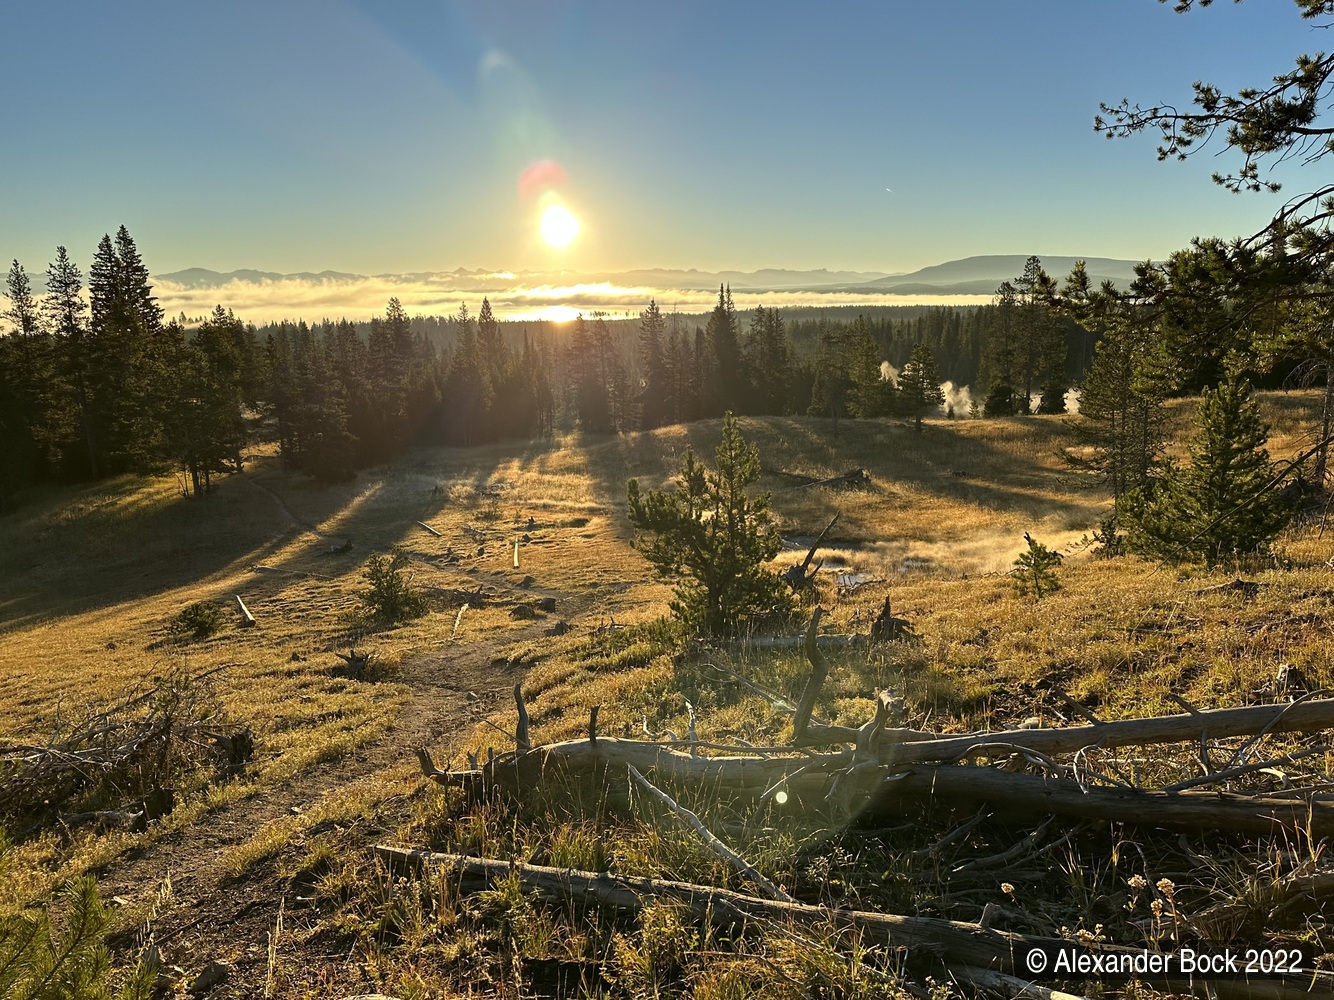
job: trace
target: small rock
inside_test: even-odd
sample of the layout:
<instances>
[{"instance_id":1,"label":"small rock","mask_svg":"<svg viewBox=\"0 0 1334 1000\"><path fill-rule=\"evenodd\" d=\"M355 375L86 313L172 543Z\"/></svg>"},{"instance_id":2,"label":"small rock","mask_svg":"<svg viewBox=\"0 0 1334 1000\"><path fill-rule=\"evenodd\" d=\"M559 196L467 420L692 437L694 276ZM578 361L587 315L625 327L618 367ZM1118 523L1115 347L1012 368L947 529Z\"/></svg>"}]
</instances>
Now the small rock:
<instances>
[{"instance_id":1,"label":"small rock","mask_svg":"<svg viewBox=\"0 0 1334 1000\"><path fill-rule=\"evenodd\" d=\"M559 621L545 631L544 634L548 636L559 636L564 635L571 631L572 626L568 623L563 621Z\"/></svg>"},{"instance_id":2,"label":"small rock","mask_svg":"<svg viewBox=\"0 0 1334 1000\"><path fill-rule=\"evenodd\" d=\"M556 611L556 599L553 597L543 597L538 604L538 609L544 612L551 613Z\"/></svg>"},{"instance_id":3,"label":"small rock","mask_svg":"<svg viewBox=\"0 0 1334 1000\"><path fill-rule=\"evenodd\" d=\"M230 966L226 963L216 960L209 963L196 978L188 990L195 995L203 995L222 983L226 980L231 970Z\"/></svg>"}]
</instances>

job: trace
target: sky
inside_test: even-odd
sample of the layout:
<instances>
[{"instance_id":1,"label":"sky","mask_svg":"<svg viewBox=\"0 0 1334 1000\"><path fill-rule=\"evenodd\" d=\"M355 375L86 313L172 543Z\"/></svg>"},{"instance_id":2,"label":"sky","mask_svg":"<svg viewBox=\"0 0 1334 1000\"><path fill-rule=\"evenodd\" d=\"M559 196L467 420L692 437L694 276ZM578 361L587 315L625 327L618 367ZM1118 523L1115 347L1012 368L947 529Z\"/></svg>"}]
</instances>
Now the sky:
<instances>
[{"instance_id":1,"label":"sky","mask_svg":"<svg viewBox=\"0 0 1334 1000\"><path fill-rule=\"evenodd\" d=\"M862 3L633 3L580 0L233 0L217 3L0 0L0 90L8 97L0 144L0 256L41 275L59 243L85 268L101 235L126 224L155 274L191 267L378 274L468 269L589 272L651 267L750 270L768 267L902 272L974 254L1037 253L1159 259L1197 235L1249 235L1268 219L1283 196L1232 195L1208 180L1236 160L1205 153L1185 163L1158 163L1150 135L1108 142L1091 127L1100 101L1187 102L1194 79L1233 87L1264 82L1327 39L1286 0L1221 3L1180 16L1156 0L879 0ZM539 219L555 203L578 219L578 235L562 250L543 239ZM1287 194L1310 188L1296 167L1286 169Z\"/></svg>"}]
</instances>

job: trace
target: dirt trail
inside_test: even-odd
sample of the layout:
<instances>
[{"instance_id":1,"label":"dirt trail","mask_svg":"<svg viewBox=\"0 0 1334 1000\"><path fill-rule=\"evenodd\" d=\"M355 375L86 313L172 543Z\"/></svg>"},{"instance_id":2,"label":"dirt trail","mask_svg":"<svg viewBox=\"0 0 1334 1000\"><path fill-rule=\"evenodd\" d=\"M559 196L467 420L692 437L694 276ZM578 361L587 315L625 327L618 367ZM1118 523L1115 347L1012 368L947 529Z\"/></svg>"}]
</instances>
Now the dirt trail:
<instances>
[{"instance_id":1,"label":"dirt trail","mask_svg":"<svg viewBox=\"0 0 1334 1000\"><path fill-rule=\"evenodd\" d=\"M330 792L415 758L415 748L462 741L482 717L510 701L514 684L522 679L526 668L506 662L500 652L512 644L540 637L554 620L548 618L464 645L445 645L404 662L398 679L412 690L389 730L377 740L250 799L227 806L99 872L103 898L135 903L152 899L169 878L172 891L154 923L153 937L167 962L185 969L187 983L213 959L225 960L232 967L225 981L206 995L213 1000L262 996L268 960L268 939L285 898L284 930L278 948L280 979L300 978L307 989L348 960L348 955L326 953L334 938L322 933L321 913L301 906L298 894L278 877L271 863L262 864L238 880L228 880L220 865L223 852L250 839L266 823L310 809ZM559 616L566 621L588 614L599 595L591 593L576 596L543 589L541 594L557 598ZM382 828L366 827L355 832L367 843L391 834L401 812L390 807ZM277 494L251 479L274 499L294 526L321 538L325 537L295 516ZM502 580L486 579L488 586L529 596L537 590L518 589ZM113 944L127 957L138 945L129 934Z\"/></svg>"},{"instance_id":2,"label":"dirt trail","mask_svg":"<svg viewBox=\"0 0 1334 1000\"><path fill-rule=\"evenodd\" d=\"M239 880L227 880L219 862L223 851L245 842L268 822L312 808L329 792L412 759L417 746L434 746L467 737L481 716L509 701L514 683L522 680L524 668L496 662L502 647L541 635L551 622L544 621L480 642L421 655L404 664L401 679L413 688L392 726L380 739L283 785L227 807L115 864L101 879L104 899L150 900L167 878L171 880L171 897L155 923L154 935L168 961L193 974L215 958L233 963L228 980L208 994L212 998L257 996L263 985L267 963L268 936L277 918L280 900L287 896L279 969L328 961L335 957L321 952L318 939L319 912L298 908L294 894L265 863ZM585 596L562 610L568 618L587 610L593 599ZM392 821L383 829L365 829L366 842L391 834Z\"/></svg>"}]
</instances>

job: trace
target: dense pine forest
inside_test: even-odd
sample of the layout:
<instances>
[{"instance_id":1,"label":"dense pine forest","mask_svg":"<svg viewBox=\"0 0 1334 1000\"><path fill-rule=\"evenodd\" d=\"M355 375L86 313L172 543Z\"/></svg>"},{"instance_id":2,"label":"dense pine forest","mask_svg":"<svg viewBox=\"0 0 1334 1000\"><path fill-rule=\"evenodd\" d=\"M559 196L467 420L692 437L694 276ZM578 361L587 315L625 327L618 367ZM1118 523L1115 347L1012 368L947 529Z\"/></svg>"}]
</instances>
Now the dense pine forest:
<instances>
[{"instance_id":1,"label":"dense pine forest","mask_svg":"<svg viewBox=\"0 0 1334 1000\"><path fill-rule=\"evenodd\" d=\"M9 509L31 485L177 470L185 496L205 496L215 475L242 468L244 446L252 439L276 441L284 465L329 483L392 459L410 444L468 445L549 435L559 426L597 433L625 432L722 416L806 414L838 420L900 416L920 427L922 416L987 417L1066 412L1073 387L1080 389L1085 465L1107 475L1118 498L1152 482L1163 446L1162 403L1229 379L1280 384L1326 377L1328 346L1307 336L1304 308L1272 289L1242 297L1217 278L1223 248L1204 242L1142 270L1130 289L1092 288L1081 267L1061 282L1046 274L1037 257L986 306L824 315L763 309L740 314L725 286L708 316L666 315L651 301L636 322L591 315L568 324L500 322L485 299L474 317L465 304L453 318L410 318L396 298L371 322L246 324L222 305L196 325L164 318L139 250L124 226L98 244L87 277L60 246L39 297L18 260L8 274L8 328L0 339L0 504ZM1315 456L1317 478L1324 473L1323 449Z\"/></svg>"}]
</instances>

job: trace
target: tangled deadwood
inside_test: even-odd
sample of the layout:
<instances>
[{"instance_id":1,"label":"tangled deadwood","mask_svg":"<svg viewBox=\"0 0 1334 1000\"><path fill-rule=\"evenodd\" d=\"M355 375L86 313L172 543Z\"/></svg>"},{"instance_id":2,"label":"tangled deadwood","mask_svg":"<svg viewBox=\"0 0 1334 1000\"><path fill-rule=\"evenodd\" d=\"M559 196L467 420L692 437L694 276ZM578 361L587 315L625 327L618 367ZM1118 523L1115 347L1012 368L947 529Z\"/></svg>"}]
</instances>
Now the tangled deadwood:
<instances>
[{"instance_id":1,"label":"tangled deadwood","mask_svg":"<svg viewBox=\"0 0 1334 1000\"><path fill-rule=\"evenodd\" d=\"M1271 734L1334 729L1334 699L1304 698L1286 703L1202 711L1186 704L1185 713L1054 728L1041 727L949 736L901 728L902 702L886 693L878 697L875 717L858 728L820 724L813 719L813 709L830 670L817 639L822 609L816 608L802 644L813 671L793 714L793 738L790 747L708 746L723 753L707 757L693 731L686 741L660 742L596 737L541 746L531 740L521 689L514 689L522 727L516 752L497 755L480 768L455 772L440 772L423 749L420 753L424 773L439 783L458 785L477 795L504 794L520 800L557 776L595 786L612 801L627 798L629 776L637 772L652 781L700 796L761 804L770 800L800 809L832 808L845 816L866 812L894 812L903 798L990 804L999 813L1028 818L1035 814L1259 834L1301 830L1314 837L1334 834L1334 797L1328 775L1300 788L1284 779L1284 788L1246 794L1233 790L1236 779L1316 755L1315 748L1268 761L1259 752L1262 739ZM1199 743L1205 774L1163 789L1138 787L1081 769L1080 758L1095 750L1166 743ZM1228 748L1232 762L1219 768L1208 750L1220 739L1251 736L1245 748ZM959 764L968 760L1001 761L1001 767ZM1074 754L1069 764L1054 758Z\"/></svg>"},{"instance_id":2,"label":"tangled deadwood","mask_svg":"<svg viewBox=\"0 0 1334 1000\"><path fill-rule=\"evenodd\" d=\"M172 810L175 802L172 786L204 768L227 774L240 769L253 754L253 741L249 729L225 719L208 679L222 667L193 677L179 670L157 680L151 689L126 697L109 708L91 712L75 722L60 721L45 742L0 744L0 817L19 837L59 820L67 825L96 824L141 828L149 821Z\"/></svg>"},{"instance_id":3,"label":"tangled deadwood","mask_svg":"<svg viewBox=\"0 0 1334 1000\"><path fill-rule=\"evenodd\" d=\"M1003 931L978 923L804 904L789 898L764 898L720 888L672 880L560 868L377 845L376 853L391 869L437 867L461 888L484 887L502 879L517 878L523 885L563 902L638 913L653 899L673 899L685 905L697 919L746 933L751 926L763 930L785 925L828 930L863 945L869 941L899 949L911 969L944 969L980 985L1002 986L1015 996L1069 996L1038 987L1038 993L1028 990L1031 970L1022 959L1033 950L1071 949L1066 939ZM1329 995L1334 988L1334 976L1325 971L1300 975L1278 975L1261 979L1211 977L1208 986L1213 995L1240 1000L1283 1000L1292 996ZM1082 946L1089 955L1134 957L1143 950L1106 942ZM1184 978L1159 980L1168 989L1192 994L1203 983Z\"/></svg>"},{"instance_id":4,"label":"tangled deadwood","mask_svg":"<svg viewBox=\"0 0 1334 1000\"><path fill-rule=\"evenodd\" d=\"M813 589L816 574L823 565L823 561L816 565L814 569L810 568L821 543L840 518L841 513L836 513L816 538L801 563L789 566L782 574L782 578L795 593Z\"/></svg>"}]
</instances>

